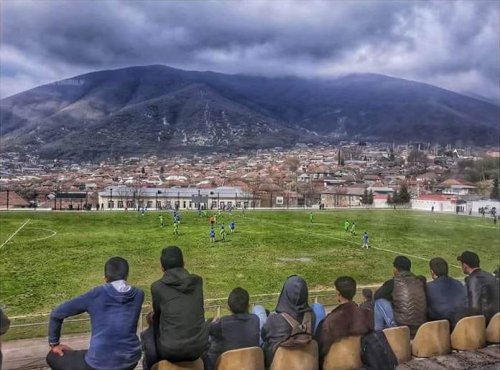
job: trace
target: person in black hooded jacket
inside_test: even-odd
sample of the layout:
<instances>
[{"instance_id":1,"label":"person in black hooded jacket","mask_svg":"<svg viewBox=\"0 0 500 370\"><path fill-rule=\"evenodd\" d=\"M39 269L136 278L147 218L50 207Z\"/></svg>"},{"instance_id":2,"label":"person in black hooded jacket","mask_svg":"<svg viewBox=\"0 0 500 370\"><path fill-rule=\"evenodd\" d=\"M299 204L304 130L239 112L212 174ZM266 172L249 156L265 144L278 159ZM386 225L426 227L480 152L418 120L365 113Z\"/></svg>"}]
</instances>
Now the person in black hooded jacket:
<instances>
[{"instance_id":1,"label":"person in black hooded jacket","mask_svg":"<svg viewBox=\"0 0 500 370\"><path fill-rule=\"evenodd\" d=\"M208 347L208 327L205 322L204 313L203 290L203 281L201 277L185 270L182 252L177 246L170 246L162 249L161 263L164 274L162 278L152 284L151 288L153 309L152 326L141 334L145 353L143 366L146 370L160 360L167 360L171 362L193 361L199 358Z\"/></svg>"},{"instance_id":2,"label":"person in black hooded jacket","mask_svg":"<svg viewBox=\"0 0 500 370\"><path fill-rule=\"evenodd\" d=\"M313 328L315 324L315 315L308 303L308 289L307 284L304 279L296 275L292 275L286 280L279 297L275 312L270 314L266 322L262 328L261 335L263 342L262 348L264 349L266 368L270 366L274 357L275 352L279 344L283 342L290 337L292 331L292 327L281 314L286 313L293 317L297 322L302 322L305 312L311 312L313 322L311 323Z\"/></svg>"}]
</instances>

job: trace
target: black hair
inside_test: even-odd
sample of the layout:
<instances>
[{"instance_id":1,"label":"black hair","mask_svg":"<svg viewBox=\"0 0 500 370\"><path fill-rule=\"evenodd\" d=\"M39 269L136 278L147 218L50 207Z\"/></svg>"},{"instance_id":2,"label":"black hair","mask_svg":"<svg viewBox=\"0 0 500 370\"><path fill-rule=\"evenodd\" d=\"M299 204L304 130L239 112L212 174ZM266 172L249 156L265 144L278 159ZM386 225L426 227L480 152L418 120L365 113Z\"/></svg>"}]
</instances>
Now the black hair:
<instances>
[{"instance_id":1,"label":"black hair","mask_svg":"<svg viewBox=\"0 0 500 370\"><path fill-rule=\"evenodd\" d=\"M238 287L233 289L229 295L228 300L228 304L230 309L232 313L236 314L243 313L247 313L249 306L249 295L247 291L242 288Z\"/></svg>"},{"instance_id":2,"label":"black hair","mask_svg":"<svg viewBox=\"0 0 500 370\"><path fill-rule=\"evenodd\" d=\"M373 298L373 294L372 290L368 288L364 288L362 291L362 293L363 297L369 300L372 300Z\"/></svg>"},{"instance_id":3,"label":"black hair","mask_svg":"<svg viewBox=\"0 0 500 370\"><path fill-rule=\"evenodd\" d=\"M397 256L394 261L393 264L394 267L399 271L410 271L411 269L411 262L407 257L403 256Z\"/></svg>"},{"instance_id":4,"label":"black hair","mask_svg":"<svg viewBox=\"0 0 500 370\"><path fill-rule=\"evenodd\" d=\"M175 268L184 267L184 263L183 256L181 249L177 246L168 246L163 249L160 260L162 266L164 270Z\"/></svg>"},{"instance_id":5,"label":"black hair","mask_svg":"<svg viewBox=\"0 0 500 370\"><path fill-rule=\"evenodd\" d=\"M356 281L351 277L346 276L342 276L342 277L337 278L334 283L335 287L340 294L345 298L351 301L356 293Z\"/></svg>"},{"instance_id":6,"label":"black hair","mask_svg":"<svg viewBox=\"0 0 500 370\"><path fill-rule=\"evenodd\" d=\"M129 266L127 260L121 257L111 257L106 263L104 267L104 271L107 282L112 282L118 280L126 280L128 276L129 270Z\"/></svg>"},{"instance_id":7,"label":"black hair","mask_svg":"<svg viewBox=\"0 0 500 370\"><path fill-rule=\"evenodd\" d=\"M436 258L431 259L429 263L430 268L435 275L439 277L440 276L447 276L448 274L448 266L447 261L440 257L436 257Z\"/></svg>"}]
</instances>

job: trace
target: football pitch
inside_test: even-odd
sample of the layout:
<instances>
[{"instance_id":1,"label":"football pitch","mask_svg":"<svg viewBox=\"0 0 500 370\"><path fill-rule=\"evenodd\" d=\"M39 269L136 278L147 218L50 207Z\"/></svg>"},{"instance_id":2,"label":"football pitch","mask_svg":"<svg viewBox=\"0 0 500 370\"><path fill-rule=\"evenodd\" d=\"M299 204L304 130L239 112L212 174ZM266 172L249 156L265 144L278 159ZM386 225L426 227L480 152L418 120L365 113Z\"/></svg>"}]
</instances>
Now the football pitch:
<instances>
[{"instance_id":1,"label":"football pitch","mask_svg":"<svg viewBox=\"0 0 500 370\"><path fill-rule=\"evenodd\" d=\"M205 298L224 298L236 285L246 288L251 295L279 292L286 277L292 274L299 274L305 278L311 290L331 289L335 278L342 275L352 275L359 284L379 284L392 276L392 261L397 254L407 255L412 260L412 271L430 278L428 259L437 256L444 257L450 265L450 276L463 277L455 257L465 250L472 250L480 255L482 269L492 272L500 262L500 226L493 224L491 218L483 218L401 210L359 210L314 210L314 223L309 221L309 211L234 211L232 216L225 211L217 221L226 225L226 241L222 242L217 227L217 242L210 243L210 223L208 217L200 217L196 211L182 211L178 238L173 235L173 213L148 211L143 215L137 211L122 212L4 212L0 214L0 305L7 307L9 316L49 312L54 306L103 282L103 265L110 256L121 256L127 259L130 265L129 281L146 291L146 303L150 302L149 285L161 276L160 250L167 245L179 245L183 250L187 270L203 276ZM355 221L357 236L343 231L344 220ZM369 232L371 249L361 249L363 231ZM236 223L235 233L230 233L229 224L232 220ZM164 227L160 226L159 214L164 218Z\"/></svg>"}]
</instances>

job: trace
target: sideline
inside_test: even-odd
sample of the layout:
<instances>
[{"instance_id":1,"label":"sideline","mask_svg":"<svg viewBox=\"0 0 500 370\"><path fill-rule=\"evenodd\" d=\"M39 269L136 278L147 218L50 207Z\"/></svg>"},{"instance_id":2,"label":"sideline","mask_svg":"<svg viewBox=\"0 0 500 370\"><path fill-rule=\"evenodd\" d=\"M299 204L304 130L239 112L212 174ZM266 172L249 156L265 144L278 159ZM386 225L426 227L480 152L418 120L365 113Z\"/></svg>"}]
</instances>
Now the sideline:
<instances>
[{"instance_id":1,"label":"sideline","mask_svg":"<svg viewBox=\"0 0 500 370\"><path fill-rule=\"evenodd\" d=\"M31 221L31 219L29 219L15 231L1 246L0 244L0 249L12 239L23 227Z\"/></svg>"}]
</instances>

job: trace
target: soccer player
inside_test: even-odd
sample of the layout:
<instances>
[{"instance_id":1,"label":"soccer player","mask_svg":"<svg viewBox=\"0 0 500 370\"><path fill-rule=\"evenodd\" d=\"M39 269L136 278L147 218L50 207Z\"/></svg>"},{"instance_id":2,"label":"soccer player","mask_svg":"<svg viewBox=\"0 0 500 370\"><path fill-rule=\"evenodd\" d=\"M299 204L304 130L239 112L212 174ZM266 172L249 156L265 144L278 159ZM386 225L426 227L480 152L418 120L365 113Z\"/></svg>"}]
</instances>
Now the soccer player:
<instances>
[{"instance_id":1,"label":"soccer player","mask_svg":"<svg viewBox=\"0 0 500 370\"><path fill-rule=\"evenodd\" d=\"M224 224L221 224L220 229L221 240L224 241L225 241L225 234L226 236L225 228Z\"/></svg>"},{"instance_id":2,"label":"soccer player","mask_svg":"<svg viewBox=\"0 0 500 370\"><path fill-rule=\"evenodd\" d=\"M212 226L210 230L210 240L212 243L215 242L215 237L216 235L214 227Z\"/></svg>"},{"instance_id":3,"label":"soccer player","mask_svg":"<svg viewBox=\"0 0 500 370\"><path fill-rule=\"evenodd\" d=\"M233 220L230 224L230 232L233 233L235 229L235 223Z\"/></svg>"},{"instance_id":4,"label":"soccer player","mask_svg":"<svg viewBox=\"0 0 500 370\"><path fill-rule=\"evenodd\" d=\"M344 223L344 226L345 232L349 232L349 229L350 223L347 219Z\"/></svg>"},{"instance_id":5,"label":"soccer player","mask_svg":"<svg viewBox=\"0 0 500 370\"><path fill-rule=\"evenodd\" d=\"M179 236L178 225L178 223L175 219L173 226L173 233L176 237Z\"/></svg>"},{"instance_id":6,"label":"soccer player","mask_svg":"<svg viewBox=\"0 0 500 370\"><path fill-rule=\"evenodd\" d=\"M365 248L365 246L368 250L369 246L369 237L367 232L365 231L363 235L363 248Z\"/></svg>"},{"instance_id":7,"label":"soccer player","mask_svg":"<svg viewBox=\"0 0 500 370\"><path fill-rule=\"evenodd\" d=\"M164 225L163 215L159 215L159 219L161 227L165 226Z\"/></svg>"},{"instance_id":8,"label":"soccer player","mask_svg":"<svg viewBox=\"0 0 500 370\"><path fill-rule=\"evenodd\" d=\"M356 227L355 222L352 222L350 231L351 233L351 235L355 236L356 234L356 230L355 232Z\"/></svg>"},{"instance_id":9,"label":"soccer player","mask_svg":"<svg viewBox=\"0 0 500 370\"><path fill-rule=\"evenodd\" d=\"M313 223L314 217L313 212L310 212L309 217L310 223Z\"/></svg>"}]
</instances>

